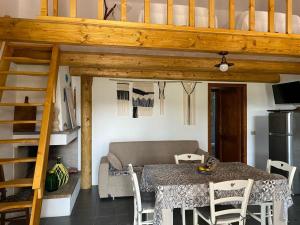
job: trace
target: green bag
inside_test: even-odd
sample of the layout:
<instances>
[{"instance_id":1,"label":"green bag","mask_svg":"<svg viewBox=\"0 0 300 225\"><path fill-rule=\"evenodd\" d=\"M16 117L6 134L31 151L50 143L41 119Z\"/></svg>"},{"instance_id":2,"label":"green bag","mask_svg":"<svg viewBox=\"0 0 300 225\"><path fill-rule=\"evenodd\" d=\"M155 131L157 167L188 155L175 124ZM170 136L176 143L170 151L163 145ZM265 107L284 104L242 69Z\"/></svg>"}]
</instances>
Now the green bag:
<instances>
[{"instance_id":1,"label":"green bag","mask_svg":"<svg viewBox=\"0 0 300 225\"><path fill-rule=\"evenodd\" d=\"M61 161L61 157L58 156L57 159L57 161L53 168L50 170L55 173L58 179L59 184L59 188L60 187L68 183L69 177L69 173L67 168L63 165Z\"/></svg>"},{"instance_id":2,"label":"green bag","mask_svg":"<svg viewBox=\"0 0 300 225\"><path fill-rule=\"evenodd\" d=\"M47 192L52 192L58 190L59 186L59 181L57 176L55 172L51 171L48 171L46 177L45 188Z\"/></svg>"}]
</instances>

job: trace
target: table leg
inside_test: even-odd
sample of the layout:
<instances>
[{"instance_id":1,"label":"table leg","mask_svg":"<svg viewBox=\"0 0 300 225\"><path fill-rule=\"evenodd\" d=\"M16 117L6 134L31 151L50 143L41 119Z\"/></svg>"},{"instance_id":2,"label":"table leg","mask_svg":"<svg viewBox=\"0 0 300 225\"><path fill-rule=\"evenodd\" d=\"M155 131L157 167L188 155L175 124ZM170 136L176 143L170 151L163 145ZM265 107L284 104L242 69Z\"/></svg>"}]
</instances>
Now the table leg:
<instances>
[{"instance_id":1,"label":"table leg","mask_svg":"<svg viewBox=\"0 0 300 225\"><path fill-rule=\"evenodd\" d=\"M284 202L282 201L274 201L273 210L273 224L276 225L287 225L288 218L284 219L284 216L282 215L284 207L283 206ZM285 216L288 217L288 215Z\"/></svg>"},{"instance_id":2,"label":"table leg","mask_svg":"<svg viewBox=\"0 0 300 225\"><path fill-rule=\"evenodd\" d=\"M163 218L162 224L165 225L173 225L173 210L169 209L163 209L162 212L162 220Z\"/></svg>"}]
</instances>

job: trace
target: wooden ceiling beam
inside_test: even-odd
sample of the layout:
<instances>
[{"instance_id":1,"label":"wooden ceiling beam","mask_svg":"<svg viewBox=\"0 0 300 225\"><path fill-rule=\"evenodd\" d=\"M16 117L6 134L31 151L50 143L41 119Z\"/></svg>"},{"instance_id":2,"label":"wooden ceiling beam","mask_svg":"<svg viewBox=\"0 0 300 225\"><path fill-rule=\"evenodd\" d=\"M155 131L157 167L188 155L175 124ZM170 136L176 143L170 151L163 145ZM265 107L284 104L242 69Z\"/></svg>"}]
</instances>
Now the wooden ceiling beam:
<instances>
[{"instance_id":1,"label":"wooden ceiling beam","mask_svg":"<svg viewBox=\"0 0 300 225\"><path fill-rule=\"evenodd\" d=\"M169 70L192 71L204 71L215 72L219 70L214 66L220 62L221 58L206 58L163 56L132 55L126 54L89 53L71 52L61 52L60 64L64 65L86 67L92 67L107 68L111 69L116 68L142 70ZM240 72L255 73L265 73L288 74L300 74L300 62L289 62L267 61L231 59L227 61L234 62L234 66L230 68L230 72L242 73Z\"/></svg>"},{"instance_id":2,"label":"wooden ceiling beam","mask_svg":"<svg viewBox=\"0 0 300 225\"><path fill-rule=\"evenodd\" d=\"M75 67L70 67L70 74L73 76L90 76L97 77L116 78L123 79L127 78L132 79L143 79L166 80L186 80L209 81L216 81L239 82L247 82L270 83L278 83L280 80L280 74L256 73L236 73L230 72L224 73L217 71L218 72L188 71L158 71L140 70L118 69L110 69Z\"/></svg>"},{"instance_id":3,"label":"wooden ceiling beam","mask_svg":"<svg viewBox=\"0 0 300 225\"><path fill-rule=\"evenodd\" d=\"M217 52L224 50L234 53L262 54L269 55L279 55L300 56L300 35L292 34L282 34L219 29L209 29L167 25L158 25L128 22L110 21L103 21L92 19L66 18L53 17L45 17L40 19L0 18L0 39L11 41L36 42L56 44L88 45L101 46L111 46L162 49L183 50L190 51Z\"/></svg>"}]
</instances>

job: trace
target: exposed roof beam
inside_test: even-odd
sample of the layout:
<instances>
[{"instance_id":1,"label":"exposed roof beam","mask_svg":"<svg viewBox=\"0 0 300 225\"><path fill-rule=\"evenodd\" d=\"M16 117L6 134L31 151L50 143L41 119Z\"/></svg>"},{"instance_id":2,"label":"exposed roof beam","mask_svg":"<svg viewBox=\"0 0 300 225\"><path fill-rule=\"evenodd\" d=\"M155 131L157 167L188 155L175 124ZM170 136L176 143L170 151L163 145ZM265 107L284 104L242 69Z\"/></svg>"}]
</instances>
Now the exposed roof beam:
<instances>
[{"instance_id":1,"label":"exposed roof beam","mask_svg":"<svg viewBox=\"0 0 300 225\"><path fill-rule=\"evenodd\" d=\"M119 69L108 69L94 68L74 67L70 67L70 74L73 76L90 76L99 77L116 78L145 79L168 80L187 80L210 81L217 81L240 82L249 82L272 83L276 83L280 81L280 75L276 74L240 73L226 72L228 73L216 72L190 71L157 71L141 70Z\"/></svg>"},{"instance_id":2,"label":"exposed roof beam","mask_svg":"<svg viewBox=\"0 0 300 225\"><path fill-rule=\"evenodd\" d=\"M169 70L192 71L219 71L214 65L220 62L221 58L206 58L184 57L153 56L141 55L117 54L86 53L72 52L62 52L60 63L63 65L87 67L112 68L132 69L139 70ZM247 60L230 59L229 61L235 64L229 71L239 73L243 72L252 73L266 73L289 74L300 74L300 62L289 62L269 61Z\"/></svg>"},{"instance_id":3,"label":"exposed roof beam","mask_svg":"<svg viewBox=\"0 0 300 225\"><path fill-rule=\"evenodd\" d=\"M233 53L245 53L258 54L281 55L300 56L300 35L253 32L232 30L212 29L205 29L165 25L155 25L129 22L107 21L103 21L92 19L62 18L58 17L53 18L48 17L42 19L34 20L30 19L0 18L0 38L3 40L33 42L40 42L62 44L87 45L98 45L132 47L162 49L184 50L191 51L218 52L222 50L226 50Z\"/></svg>"}]
</instances>

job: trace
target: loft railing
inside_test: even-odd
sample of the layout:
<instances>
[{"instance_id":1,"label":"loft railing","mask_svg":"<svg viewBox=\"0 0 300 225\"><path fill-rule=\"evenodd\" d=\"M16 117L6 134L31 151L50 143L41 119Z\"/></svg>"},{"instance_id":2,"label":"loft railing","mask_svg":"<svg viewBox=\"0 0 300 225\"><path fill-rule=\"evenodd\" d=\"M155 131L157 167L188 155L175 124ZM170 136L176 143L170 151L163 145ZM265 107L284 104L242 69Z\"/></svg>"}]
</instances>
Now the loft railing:
<instances>
[{"instance_id":1,"label":"loft railing","mask_svg":"<svg viewBox=\"0 0 300 225\"><path fill-rule=\"evenodd\" d=\"M274 25L275 21L275 0L268 0L268 33L275 33ZM286 33L290 35L293 31L292 28L293 0L282 0L286 2ZM53 7L52 16L58 16L58 0L41 0L41 16L48 16L49 11L48 6L52 1ZM208 0L208 28L215 29L215 0ZM235 26L235 12L236 14L235 6L236 0L228 0L229 29L232 30L236 29ZM249 31L255 31L255 4L256 0L249 0ZM195 0L188 0L189 5L188 8L189 17L188 24L189 27L195 27ZM174 15L173 12L173 0L167 0L167 25L174 25L173 22ZM127 0L120 0L120 10L121 12L120 21L127 22ZM144 23L149 24L150 22L150 6L151 0L144 0ZM69 17L73 18L77 17L77 0L69 0L70 10ZM97 20L104 20L104 0L98 0L98 7Z\"/></svg>"}]
</instances>

